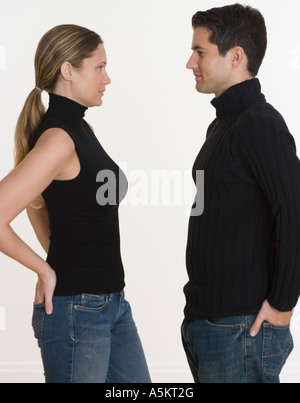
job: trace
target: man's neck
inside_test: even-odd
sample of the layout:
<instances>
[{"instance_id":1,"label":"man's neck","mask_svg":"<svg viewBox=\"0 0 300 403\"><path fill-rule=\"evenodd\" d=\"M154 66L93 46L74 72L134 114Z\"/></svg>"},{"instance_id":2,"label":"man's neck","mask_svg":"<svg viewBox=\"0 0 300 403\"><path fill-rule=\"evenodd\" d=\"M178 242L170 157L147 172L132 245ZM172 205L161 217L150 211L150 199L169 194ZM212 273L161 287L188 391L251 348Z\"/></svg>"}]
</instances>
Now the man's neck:
<instances>
[{"instance_id":1,"label":"man's neck","mask_svg":"<svg viewBox=\"0 0 300 403\"><path fill-rule=\"evenodd\" d=\"M230 88L233 86L241 83L248 80L254 79L255 77L249 74L243 74L242 76L234 78L223 87L225 88L221 88L216 92L215 93L215 97L218 98L225 92Z\"/></svg>"}]
</instances>

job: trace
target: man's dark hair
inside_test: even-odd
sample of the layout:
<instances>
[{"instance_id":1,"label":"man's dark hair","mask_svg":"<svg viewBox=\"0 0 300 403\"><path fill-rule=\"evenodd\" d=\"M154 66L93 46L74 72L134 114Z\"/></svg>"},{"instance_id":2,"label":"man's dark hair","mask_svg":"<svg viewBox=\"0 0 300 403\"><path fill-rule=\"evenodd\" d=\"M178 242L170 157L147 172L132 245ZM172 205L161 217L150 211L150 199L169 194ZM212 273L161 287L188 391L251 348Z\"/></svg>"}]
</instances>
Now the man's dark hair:
<instances>
[{"instance_id":1,"label":"man's dark hair","mask_svg":"<svg viewBox=\"0 0 300 403\"><path fill-rule=\"evenodd\" d=\"M238 4L216 8L203 12L199 11L193 16L192 21L193 28L204 27L211 31L210 42L217 45L219 50L220 55L225 56L229 50L236 46L242 47L248 59L248 71L252 76L256 76L264 58L267 46L267 32L264 18L258 10L251 7Z\"/></svg>"}]
</instances>

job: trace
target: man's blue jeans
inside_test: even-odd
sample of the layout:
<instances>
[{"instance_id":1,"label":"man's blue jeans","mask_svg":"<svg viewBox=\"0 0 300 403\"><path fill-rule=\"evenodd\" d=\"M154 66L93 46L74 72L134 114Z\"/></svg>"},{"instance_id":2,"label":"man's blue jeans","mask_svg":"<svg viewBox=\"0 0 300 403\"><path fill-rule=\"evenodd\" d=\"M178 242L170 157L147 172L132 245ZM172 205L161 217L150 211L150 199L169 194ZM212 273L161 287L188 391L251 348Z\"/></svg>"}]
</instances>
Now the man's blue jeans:
<instances>
[{"instance_id":1,"label":"man's blue jeans","mask_svg":"<svg viewBox=\"0 0 300 403\"><path fill-rule=\"evenodd\" d=\"M255 316L238 316L234 317L205 321L199 320L191 322L184 321L181 328L183 344L192 374L196 383L279 383L279 374L293 348L293 341L289 326L282 327L264 323L258 335L254 339L250 335L250 330L256 318Z\"/></svg>"},{"instance_id":2,"label":"man's blue jeans","mask_svg":"<svg viewBox=\"0 0 300 403\"><path fill-rule=\"evenodd\" d=\"M46 381L48 383L151 383L143 350L132 315L130 305L124 298L124 293L116 294L109 294L95 295L83 294L67 297L53 297L53 315L45 315L44 304L35 305L32 321L34 332L40 346L44 368Z\"/></svg>"}]
</instances>

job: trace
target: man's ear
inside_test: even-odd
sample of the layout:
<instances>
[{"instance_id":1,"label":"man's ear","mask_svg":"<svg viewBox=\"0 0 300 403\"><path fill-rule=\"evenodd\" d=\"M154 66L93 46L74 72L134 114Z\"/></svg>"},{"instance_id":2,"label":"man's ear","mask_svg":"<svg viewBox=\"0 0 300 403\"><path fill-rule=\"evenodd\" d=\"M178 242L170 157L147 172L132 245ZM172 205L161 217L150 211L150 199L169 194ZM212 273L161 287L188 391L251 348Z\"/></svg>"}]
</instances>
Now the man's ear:
<instances>
[{"instance_id":1,"label":"man's ear","mask_svg":"<svg viewBox=\"0 0 300 403\"><path fill-rule=\"evenodd\" d=\"M60 69L62 77L67 81L72 81L73 77L73 66L68 62L64 62L61 67Z\"/></svg>"},{"instance_id":2,"label":"man's ear","mask_svg":"<svg viewBox=\"0 0 300 403\"><path fill-rule=\"evenodd\" d=\"M245 58L247 58L243 48L239 46L237 46L231 49L232 61L232 65L235 67L237 67L247 59Z\"/></svg>"}]
</instances>

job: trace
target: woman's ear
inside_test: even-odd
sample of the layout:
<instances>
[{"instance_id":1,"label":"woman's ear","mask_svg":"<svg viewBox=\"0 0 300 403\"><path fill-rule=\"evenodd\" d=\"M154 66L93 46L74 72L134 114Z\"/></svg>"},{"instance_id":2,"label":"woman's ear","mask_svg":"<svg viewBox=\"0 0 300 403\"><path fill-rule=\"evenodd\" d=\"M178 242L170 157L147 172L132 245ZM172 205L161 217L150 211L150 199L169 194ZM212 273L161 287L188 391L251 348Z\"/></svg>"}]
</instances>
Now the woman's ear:
<instances>
[{"instance_id":1,"label":"woman's ear","mask_svg":"<svg viewBox=\"0 0 300 403\"><path fill-rule=\"evenodd\" d=\"M72 81L73 77L73 67L70 62L66 62L64 63L63 63L60 69L62 77L67 81Z\"/></svg>"}]
</instances>

